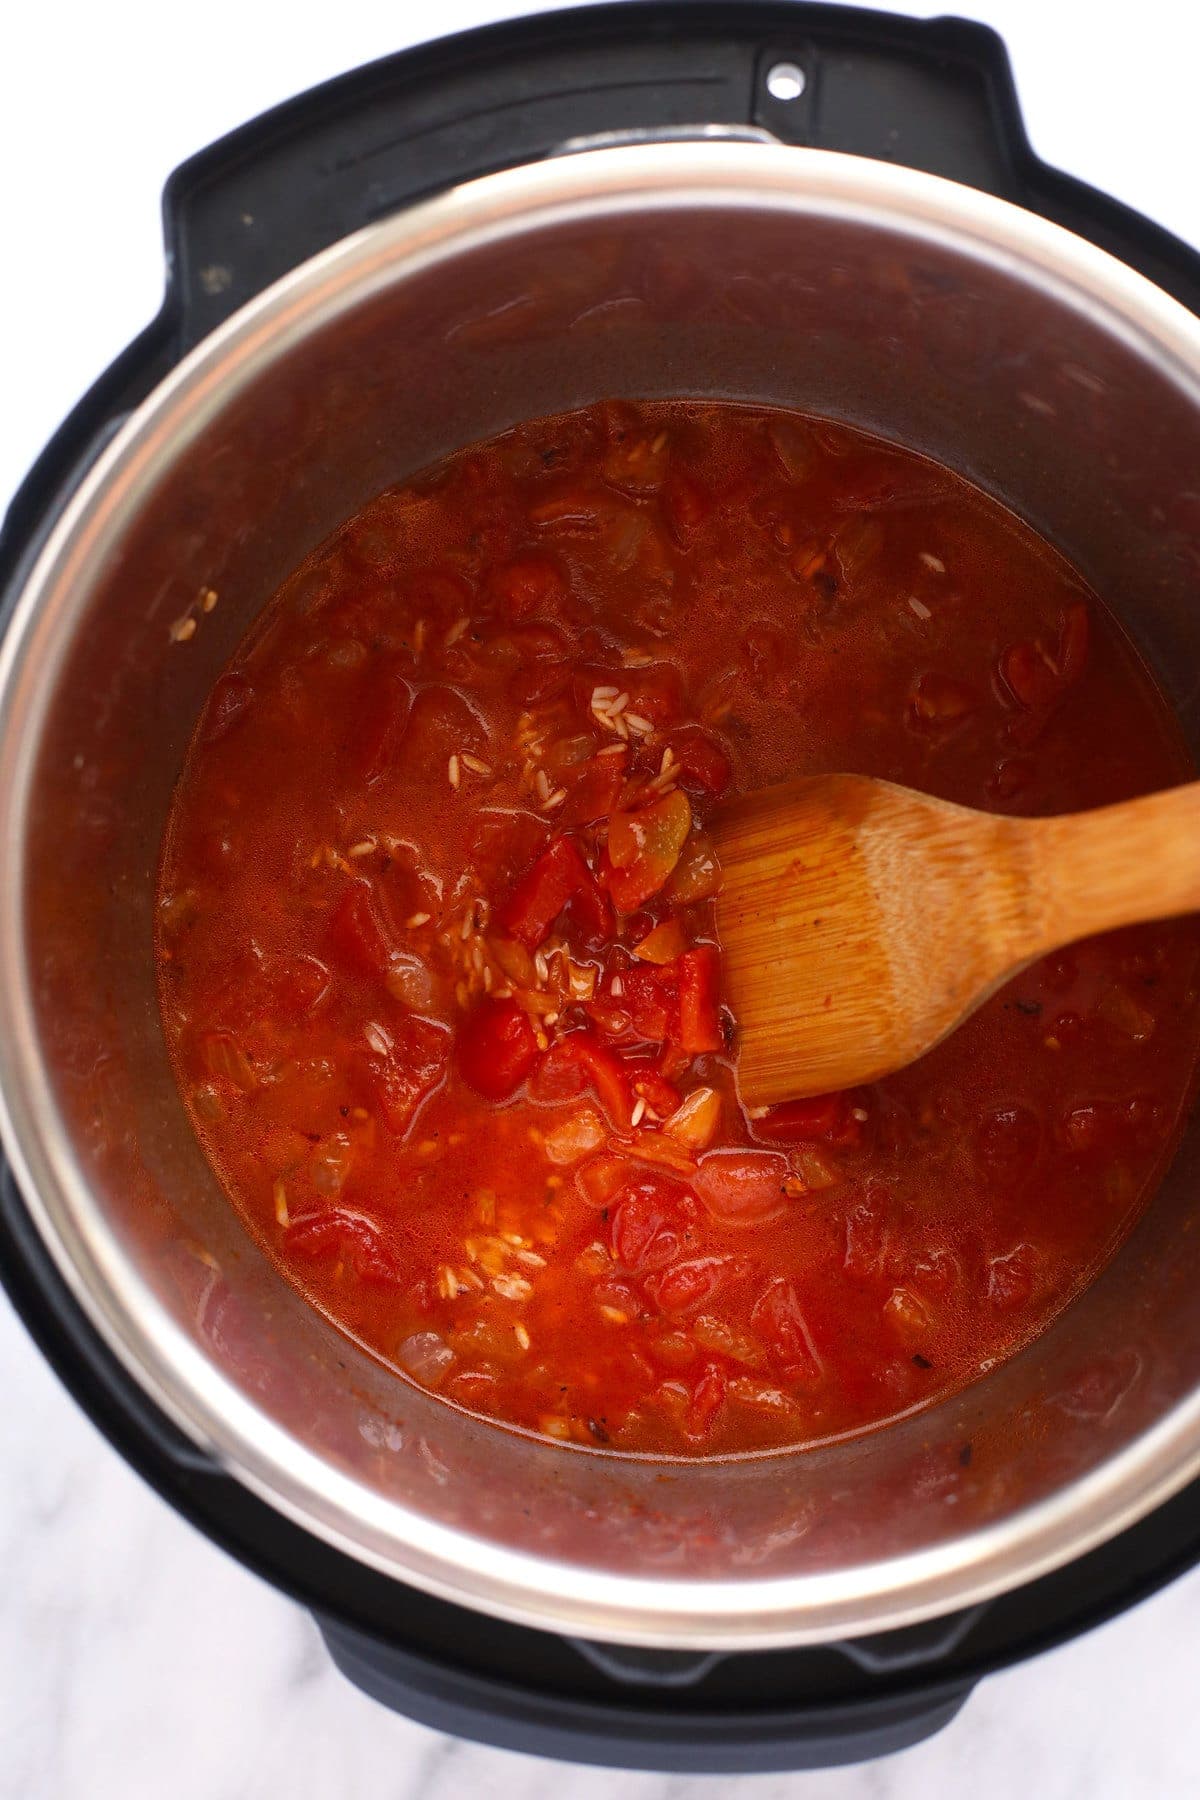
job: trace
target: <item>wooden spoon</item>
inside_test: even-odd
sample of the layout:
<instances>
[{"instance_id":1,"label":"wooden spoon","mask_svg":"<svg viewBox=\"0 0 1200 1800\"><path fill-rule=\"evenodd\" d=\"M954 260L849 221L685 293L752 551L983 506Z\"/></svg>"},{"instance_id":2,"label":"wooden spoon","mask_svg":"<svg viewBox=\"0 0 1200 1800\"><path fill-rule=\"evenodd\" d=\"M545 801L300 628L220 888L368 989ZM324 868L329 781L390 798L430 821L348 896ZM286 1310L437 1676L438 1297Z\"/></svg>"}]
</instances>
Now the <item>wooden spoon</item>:
<instances>
[{"instance_id":1,"label":"wooden spoon","mask_svg":"<svg viewBox=\"0 0 1200 1800\"><path fill-rule=\"evenodd\" d=\"M721 809L712 827L724 877L716 903L726 991L739 1025L739 1084L748 1105L763 1106L868 1082L916 1060L946 1036L1017 971L1056 947L1107 929L1200 909L1200 782L1084 814L1022 820L981 813L868 777L843 775L801 779L752 794Z\"/></svg>"}]
</instances>

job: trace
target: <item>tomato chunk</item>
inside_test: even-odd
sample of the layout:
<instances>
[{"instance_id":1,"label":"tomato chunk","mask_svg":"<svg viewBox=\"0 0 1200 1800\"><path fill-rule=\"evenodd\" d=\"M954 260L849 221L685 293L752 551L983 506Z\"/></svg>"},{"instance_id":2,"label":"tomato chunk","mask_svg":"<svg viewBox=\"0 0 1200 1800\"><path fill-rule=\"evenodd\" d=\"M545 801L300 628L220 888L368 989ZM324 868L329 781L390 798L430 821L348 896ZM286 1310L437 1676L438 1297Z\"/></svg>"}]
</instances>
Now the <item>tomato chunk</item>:
<instances>
[{"instance_id":1,"label":"tomato chunk","mask_svg":"<svg viewBox=\"0 0 1200 1800\"><path fill-rule=\"evenodd\" d=\"M610 904L572 839L562 835L554 839L517 885L497 916L500 926L530 950L537 950L561 915L567 911L586 943L602 943L612 935L612 918Z\"/></svg>"},{"instance_id":2,"label":"tomato chunk","mask_svg":"<svg viewBox=\"0 0 1200 1800\"><path fill-rule=\"evenodd\" d=\"M612 1123L620 1130L628 1129L633 1105L627 1067L615 1053L601 1042L589 1028L571 1033L553 1044L542 1060L533 1085L535 1097L547 1101L572 1098L590 1087Z\"/></svg>"},{"instance_id":3,"label":"tomato chunk","mask_svg":"<svg viewBox=\"0 0 1200 1800\"><path fill-rule=\"evenodd\" d=\"M680 1095L671 1082L657 1069L630 1064L630 1077L634 1093L645 1101L648 1107L654 1111L660 1119L666 1119L674 1113L680 1104Z\"/></svg>"},{"instance_id":4,"label":"tomato chunk","mask_svg":"<svg viewBox=\"0 0 1200 1800\"><path fill-rule=\"evenodd\" d=\"M460 1029L457 1048L459 1066L465 1079L474 1090L485 1098L496 1101L509 1099L527 1078L539 1055L535 1032L526 1013L511 999L485 999L470 1014Z\"/></svg>"},{"instance_id":5,"label":"tomato chunk","mask_svg":"<svg viewBox=\"0 0 1200 1800\"><path fill-rule=\"evenodd\" d=\"M632 1273L663 1270L678 1259L684 1246L686 1230L696 1214L695 1202L684 1187L663 1177L648 1175L625 1186L615 1200L611 1215L611 1244L614 1261Z\"/></svg>"},{"instance_id":6,"label":"tomato chunk","mask_svg":"<svg viewBox=\"0 0 1200 1800\"><path fill-rule=\"evenodd\" d=\"M395 1284L404 1278L400 1260L386 1243L381 1225L365 1213L339 1205L293 1217L286 1228L285 1241L288 1253L308 1260L342 1257L350 1264L359 1280L370 1283Z\"/></svg>"},{"instance_id":7,"label":"tomato chunk","mask_svg":"<svg viewBox=\"0 0 1200 1800\"><path fill-rule=\"evenodd\" d=\"M422 1104L441 1081L448 1059L451 1035L444 1028L414 1014L390 1028L391 1046L386 1052L366 1055L360 1060L370 1098L378 1108L389 1130L398 1137L405 1134Z\"/></svg>"},{"instance_id":8,"label":"tomato chunk","mask_svg":"<svg viewBox=\"0 0 1200 1800\"><path fill-rule=\"evenodd\" d=\"M790 1143L823 1142L838 1146L853 1146L861 1141L866 1120L855 1115L866 1110L862 1104L863 1096L858 1089L817 1096L772 1107L765 1116L754 1121L755 1134L769 1142Z\"/></svg>"},{"instance_id":9,"label":"tomato chunk","mask_svg":"<svg viewBox=\"0 0 1200 1800\"><path fill-rule=\"evenodd\" d=\"M384 681L373 675L363 703L354 715L349 751L353 767L366 785L371 786L379 780L394 757L409 721L412 704L412 692L408 684L393 673Z\"/></svg>"},{"instance_id":10,"label":"tomato chunk","mask_svg":"<svg viewBox=\"0 0 1200 1800\"><path fill-rule=\"evenodd\" d=\"M369 884L364 881L355 881L345 892L330 918L327 936L330 953L352 973L382 981L387 976L395 955L395 948L386 930Z\"/></svg>"},{"instance_id":11,"label":"tomato chunk","mask_svg":"<svg viewBox=\"0 0 1200 1800\"><path fill-rule=\"evenodd\" d=\"M715 1149L702 1157L695 1179L695 1188L709 1213L722 1224L737 1226L759 1225L780 1215L787 1206L786 1184L791 1174L786 1159L777 1153Z\"/></svg>"},{"instance_id":12,"label":"tomato chunk","mask_svg":"<svg viewBox=\"0 0 1200 1800\"><path fill-rule=\"evenodd\" d=\"M489 593L509 623L546 622L561 622L569 620L574 610L565 578L557 565L548 557L531 555L512 562L496 570L489 584Z\"/></svg>"},{"instance_id":13,"label":"tomato chunk","mask_svg":"<svg viewBox=\"0 0 1200 1800\"><path fill-rule=\"evenodd\" d=\"M679 1036L680 1007L677 965L668 965L661 970L644 964L629 968L621 979L624 991L621 1003L629 1017L631 1027L636 1035L647 1042L662 1043Z\"/></svg>"},{"instance_id":14,"label":"tomato chunk","mask_svg":"<svg viewBox=\"0 0 1200 1800\"><path fill-rule=\"evenodd\" d=\"M685 789L696 794L715 798L724 793L731 779L732 765L726 752L711 734L698 726L684 726L671 733L667 741L678 766L678 780Z\"/></svg>"}]
</instances>

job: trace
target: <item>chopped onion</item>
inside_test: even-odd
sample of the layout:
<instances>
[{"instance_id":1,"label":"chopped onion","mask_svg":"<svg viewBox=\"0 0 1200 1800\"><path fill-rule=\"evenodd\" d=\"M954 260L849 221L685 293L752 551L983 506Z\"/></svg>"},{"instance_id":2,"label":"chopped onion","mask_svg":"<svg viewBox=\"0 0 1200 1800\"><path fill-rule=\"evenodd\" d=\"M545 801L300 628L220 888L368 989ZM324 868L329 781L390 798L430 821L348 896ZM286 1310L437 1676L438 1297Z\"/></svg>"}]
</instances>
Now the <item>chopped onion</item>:
<instances>
[{"instance_id":1,"label":"chopped onion","mask_svg":"<svg viewBox=\"0 0 1200 1800\"><path fill-rule=\"evenodd\" d=\"M388 971L386 983L389 993L411 1009L424 1012L430 1010L434 1003L434 977L425 962L417 956L399 952L393 956Z\"/></svg>"},{"instance_id":2,"label":"chopped onion","mask_svg":"<svg viewBox=\"0 0 1200 1800\"><path fill-rule=\"evenodd\" d=\"M737 1330L724 1321L710 1315L701 1315L692 1328L695 1341L707 1350L728 1356L733 1360L751 1366L759 1366L766 1361L765 1352L756 1339Z\"/></svg>"},{"instance_id":3,"label":"chopped onion","mask_svg":"<svg viewBox=\"0 0 1200 1800\"><path fill-rule=\"evenodd\" d=\"M398 1359L405 1370L424 1386L436 1389L441 1385L456 1359L455 1354L436 1332L426 1331L412 1334L400 1344L397 1353Z\"/></svg>"},{"instance_id":4,"label":"chopped onion","mask_svg":"<svg viewBox=\"0 0 1200 1800\"><path fill-rule=\"evenodd\" d=\"M798 1146L789 1150L789 1161L805 1192L814 1192L826 1190L841 1184L844 1178L838 1168L818 1150L810 1146Z\"/></svg>"},{"instance_id":5,"label":"chopped onion","mask_svg":"<svg viewBox=\"0 0 1200 1800\"><path fill-rule=\"evenodd\" d=\"M700 1087L687 1096L681 1104L663 1124L663 1130L678 1142L692 1149L705 1149L712 1143L720 1123L721 1103L719 1094L712 1087Z\"/></svg>"},{"instance_id":6,"label":"chopped onion","mask_svg":"<svg viewBox=\"0 0 1200 1800\"><path fill-rule=\"evenodd\" d=\"M653 928L634 948L634 956L640 960L658 965L670 963L685 952L686 946L681 926L677 918L671 918Z\"/></svg>"},{"instance_id":7,"label":"chopped onion","mask_svg":"<svg viewBox=\"0 0 1200 1800\"><path fill-rule=\"evenodd\" d=\"M581 1161L603 1143L607 1134L605 1127L595 1109L585 1108L560 1121L545 1133L543 1148L549 1161L557 1165L569 1165Z\"/></svg>"},{"instance_id":8,"label":"chopped onion","mask_svg":"<svg viewBox=\"0 0 1200 1800\"><path fill-rule=\"evenodd\" d=\"M924 1301L910 1290L902 1287L896 1287L892 1292L884 1307L885 1317L906 1336L918 1337L928 1331L932 1322L931 1313Z\"/></svg>"}]
</instances>

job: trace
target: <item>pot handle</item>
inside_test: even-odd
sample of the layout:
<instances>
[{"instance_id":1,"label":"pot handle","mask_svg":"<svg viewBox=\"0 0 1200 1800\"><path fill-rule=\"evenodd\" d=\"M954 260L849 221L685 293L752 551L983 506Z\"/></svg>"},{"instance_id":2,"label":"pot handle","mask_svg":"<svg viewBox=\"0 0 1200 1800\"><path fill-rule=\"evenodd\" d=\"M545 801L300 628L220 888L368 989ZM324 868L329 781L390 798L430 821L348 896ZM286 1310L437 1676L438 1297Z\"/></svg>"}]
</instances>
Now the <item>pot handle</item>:
<instances>
[{"instance_id":1,"label":"pot handle","mask_svg":"<svg viewBox=\"0 0 1200 1800\"><path fill-rule=\"evenodd\" d=\"M958 19L916 20L848 7L811 6L795 0L744 0L734 7L701 0L639 0L639 4L588 6L471 31L388 58L311 91L240 129L180 166L167 185L164 207L172 290L182 348L188 348L266 286L336 240L421 198L475 177L570 149L671 137L730 136L842 151L910 165L1012 198L1021 198L1020 165L1031 162L1002 41L988 28Z\"/></svg>"},{"instance_id":2,"label":"pot handle","mask_svg":"<svg viewBox=\"0 0 1200 1800\"><path fill-rule=\"evenodd\" d=\"M684 1774L747 1774L835 1767L912 1747L947 1726L973 1690L971 1679L951 1676L921 1692L885 1687L826 1697L805 1693L802 1675L782 1704L776 1696L777 1675L770 1699L755 1705L753 1676L747 1668L727 1693L703 1689L704 1678L729 1659L721 1655L641 1651L563 1639L557 1679L524 1672L528 1659L517 1646L516 1662L509 1666L490 1644L493 1627L487 1619L463 1614L463 1636L451 1655L372 1637L318 1613L316 1620L334 1665L354 1686L384 1705L437 1731L502 1748L593 1765ZM582 1658L582 1669L572 1668L573 1655ZM484 1655L472 1654L476 1638Z\"/></svg>"}]
</instances>

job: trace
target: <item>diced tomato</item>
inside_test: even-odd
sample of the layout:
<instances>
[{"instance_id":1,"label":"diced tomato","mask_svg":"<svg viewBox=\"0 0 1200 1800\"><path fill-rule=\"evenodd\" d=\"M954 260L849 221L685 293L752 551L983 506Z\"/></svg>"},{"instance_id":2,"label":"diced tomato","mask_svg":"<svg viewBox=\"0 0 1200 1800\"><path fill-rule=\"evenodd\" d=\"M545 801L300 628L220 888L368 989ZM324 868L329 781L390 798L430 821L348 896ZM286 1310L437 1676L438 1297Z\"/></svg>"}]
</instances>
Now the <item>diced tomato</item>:
<instances>
[{"instance_id":1,"label":"diced tomato","mask_svg":"<svg viewBox=\"0 0 1200 1800\"><path fill-rule=\"evenodd\" d=\"M556 562L546 556L530 555L508 563L493 572L488 584L488 593L508 624L524 623L569 622L578 610L572 601L564 574Z\"/></svg>"},{"instance_id":2,"label":"diced tomato","mask_svg":"<svg viewBox=\"0 0 1200 1800\"><path fill-rule=\"evenodd\" d=\"M544 1056L535 1073L532 1088L535 1098L548 1101L572 1098L589 1088L593 1091L611 1122L619 1130L627 1130L632 1112L632 1100L626 1065L587 1028L558 1039Z\"/></svg>"},{"instance_id":3,"label":"diced tomato","mask_svg":"<svg viewBox=\"0 0 1200 1800\"><path fill-rule=\"evenodd\" d=\"M545 825L524 812L515 814L494 813L481 816L474 830L473 859L481 879L493 893L502 894L520 881L551 841ZM416 910L426 910L423 903Z\"/></svg>"},{"instance_id":4,"label":"diced tomato","mask_svg":"<svg viewBox=\"0 0 1200 1800\"><path fill-rule=\"evenodd\" d=\"M361 1056L360 1065L369 1098L379 1110L389 1130L400 1137L406 1133L421 1105L440 1083L449 1058L450 1034L445 1028L415 1014L389 1025L392 1047L385 1055L377 1052Z\"/></svg>"},{"instance_id":5,"label":"diced tomato","mask_svg":"<svg viewBox=\"0 0 1200 1800\"><path fill-rule=\"evenodd\" d=\"M368 787L378 781L392 761L409 721L412 704L412 692L407 682L393 672L384 680L369 663L365 697L352 716L352 730L348 748L351 763L356 773Z\"/></svg>"},{"instance_id":6,"label":"diced tomato","mask_svg":"<svg viewBox=\"0 0 1200 1800\"><path fill-rule=\"evenodd\" d=\"M590 1021L605 1039L616 1044L628 1042L631 1034L631 1016L620 1002L602 996L584 1003L584 1009Z\"/></svg>"},{"instance_id":7,"label":"diced tomato","mask_svg":"<svg viewBox=\"0 0 1200 1800\"><path fill-rule=\"evenodd\" d=\"M677 1080L687 1072L691 1063L691 1056L676 1043L665 1045L659 1059L659 1070L666 1079L673 1082Z\"/></svg>"},{"instance_id":8,"label":"diced tomato","mask_svg":"<svg viewBox=\"0 0 1200 1800\"><path fill-rule=\"evenodd\" d=\"M729 757L714 736L700 727L692 725L679 728L669 735L667 744L674 754L679 769L678 782L691 793L716 798L725 791L731 778L732 768Z\"/></svg>"},{"instance_id":9,"label":"diced tomato","mask_svg":"<svg viewBox=\"0 0 1200 1800\"><path fill-rule=\"evenodd\" d=\"M627 970L621 978L624 991L620 1003L628 1015L631 1028L638 1037L648 1042L661 1043L679 1036L680 1006L676 964L660 969L647 965L635 965Z\"/></svg>"},{"instance_id":10,"label":"diced tomato","mask_svg":"<svg viewBox=\"0 0 1200 1800\"><path fill-rule=\"evenodd\" d=\"M1077 602L1066 607L1060 615L1055 645L1049 649L1042 639L1026 640L1010 645L1000 656L999 669L1002 682L1018 705L1030 712L1044 712L1056 706L1066 692L1081 676L1086 666L1090 633L1089 615L1085 603Z\"/></svg>"},{"instance_id":11,"label":"diced tomato","mask_svg":"<svg viewBox=\"0 0 1200 1800\"><path fill-rule=\"evenodd\" d=\"M613 813L609 821L606 862L602 866L602 873L618 911L633 913L662 888L676 866L691 827L691 807L685 795L679 789L631 813Z\"/></svg>"},{"instance_id":12,"label":"diced tomato","mask_svg":"<svg viewBox=\"0 0 1200 1800\"><path fill-rule=\"evenodd\" d=\"M387 977L396 950L384 925L369 883L356 879L345 891L330 918L326 936L331 954L351 973L382 981Z\"/></svg>"},{"instance_id":13,"label":"diced tomato","mask_svg":"<svg viewBox=\"0 0 1200 1800\"><path fill-rule=\"evenodd\" d=\"M310 1260L319 1260L336 1256L349 1262L359 1280L368 1283L398 1283L405 1278L400 1260L387 1244L380 1224L362 1212L338 1205L292 1217L285 1231L285 1245L289 1254Z\"/></svg>"},{"instance_id":14,"label":"diced tomato","mask_svg":"<svg viewBox=\"0 0 1200 1800\"><path fill-rule=\"evenodd\" d=\"M397 787L407 782L415 786L434 784L448 794L447 777L450 757L465 752L486 758L488 749L486 729L478 712L455 687L442 682L416 690L407 725L396 742L390 767Z\"/></svg>"},{"instance_id":15,"label":"diced tomato","mask_svg":"<svg viewBox=\"0 0 1200 1800\"><path fill-rule=\"evenodd\" d=\"M695 479L680 469L674 467L668 476L663 489L663 505L676 541L687 545L712 512L712 498Z\"/></svg>"},{"instance_id":16,"label":"diced tomato","mask_svg":"<svg viewBox=\"0 0 1200 1800\"><path fill-rule=\"evenodd\" d=\"M781 1363L810 1377L820 1374L821 1366L793 1282L782 1276L776 1276L769 1283L751 1313L751 1324L770 1354Z\"/></svg>"},{"instance_id":17,"label":"diced tomato","mask_svg":"<svg viewBox=\"0 0 1200 1800\"><path fill-rule=\"evenodd\" d=\"M685 953L676 964L679 998L679 1041L682 1049L692 1056L721 1050L724 1046L718 1009L720 958L715 945L701 945Z\"/></svg>"},{"instance_id":18,"label":"diced tomato","mask_svg":"<svg viewBox=\"0 0 1200 1800\"><path fill-rule=\"evenodd\" d=\"M521 879L497 915L499 925L529 949L537 949L565 910L587 945L605 942L612 934L612 913L607 899L572 839L562 836L556 837Z\"/></svg>"},{"instance_id":19,"label":"diced tomato","mask_svg":"<svg viewBox=\"0 0 1200 1800\"><path fill-rule=\"evenodd\" d=\"M721 1287L730 1259L720 1256L705 1256L680 1262L651 1274L644 1283L645 1289L664 1313L679 1315L692 1310L712 1299Z\"/></svg>"},{"instance_id":20,"label":"diced tomato","mask_svg":"<svg viewBox=\"0 0 1200 1800\"><path fill-rule=\"evenodd\" d=\"M919 730L926 732L945 732L962 724L976 709L978 697L965 683L940 673L930 672L920 677L911 691L909 707L910 722Z\"/></svg>"},{"instance_id":21,"label":"diced tomato","mask_svg":"<svg viewBox=\"0 0 1200 1800\"><path fill-rule=\"evenodd\" d=\"M593 717L591 706L592 695L597 687L615 688L629 696L627 711L647 720L656 730L663 730L678 723L684 715L684 693L681 675L673 663L663 661L636 667L619 666L615 668L599 663L587 665L577 671L573 683L576 702L581 718L590 722Z\"/></svg>"},{"instance_id":22,"label":"diced tomato","mask_svg":"<svg viewBox=\"0 0 1200 1800\"><path fill-rule=\"evenodd\" d=\"M1052 704L1058 695L1060 687L1059 673L1038 642L1026 641L1011 645L1003 653L1000 660L1000 673L1005 684L1018 704L1030 710L1040 710Z\"/></svg>"},{"instance_id":23,"label":"diced tomato","mask_svg":"<svg viewBox=\"0 0 1200 1800\"><path fill-rule=\"evenodd\" d=\"M694 1388L687 1417L686 1434L692 1442L702 1441L709 1431L716 1415L726 1398L726 1378L720 1364L709 1363Z\"/></svg>"},{"instance_id":24,"label":"diced tomato","mask_svg":"<svg viewBox=\"0 0 1200 1800\"><path fill-rule=\"evenodd\" d=\"M610 1238L614 1261L632 1273L661 1270L677 1260L682 1250L688 1228L696 1216L695 1201L683 1186L664 1177L648 1174L628 1183L616 1197L611 1215Z\"/></svg>"},{"instance_id":25,"label":"diced tomato","mask_svg":"<svg viewBox=\"0 0 1200 1800\"><path fill-rule=\"evenodd\" d=\"M630 1078L634 1094L646 1101L647 1106L655 1112L661 1120L667 1118L680 1106L680 1096L677 1089L656 1069L630 1064Z\"/></svg>"},{"instance_id":26,"label":"diced tomato","mask_svg":"<svg viewBox=\"0 0 1200 1800\"><path fill-rule=\"evenodd\" d=\"M785 1157L775 1153L758 1151L714 1150L702 1156L694 1181L695 1189L711 1216L722 1224L736 1226L758 1225L780 1216L789 1204L785 1186L791 1176Z\"/></svg>"},{"instance_id":27,"label":"diced tomato","mask_svg":"<svg viewBox=\"0 0 1200 1800\"><path fill-rule=\"evenodd\" d=\"M315 956L301 955L280 960L266 971L269 993L269 1006L272 1017L277 1021L295 1025L311 1016L328 994L330 983L329 971Z\"/></svg>"},{"instance_id":28,"label":"diced tomato","mask_svg":"<svg viewBox=\"0 0 1200 1800\"><path fill-rule=\"evenodd\" d=\"M567 827L584 825L607 817L617 804L625 779L626 758L618 755L592 756L579 766L559 772L558 781L567 791L567 797L558 814L559 823Z\"/></svg>"},{"instance_id":29,"label":"diced tomato","mask_svg":"<svg viewBox=\"0 0 1200 1800\"><path fill-rule=\"evenodd\" d=\"M458 1062L464 1078L475 1091L485 1098L495 1101L509 1099L527 1078L539 1054L535 1033L527 1014L511 999L484 999L468 1016L459 1029L457 1048Z\"/></svg>"},{"instance_id":30,"label":"diced tomato","mask_svg":"<svg viewBox=\"0 0 1200 1800\"><path fill-rule=\"evenodd\" d=\"M864 1097L860 1090L848 1090L786 1103L771 1108L765 1116L753 1121L754 1134L768 1142L789 1143L806 1143L823 1142L840 1147L853 1147L862 1141L864 1121L856 1118L854 1113L866 1110L862 1103Z\"/></svg>"}]
</instances>

